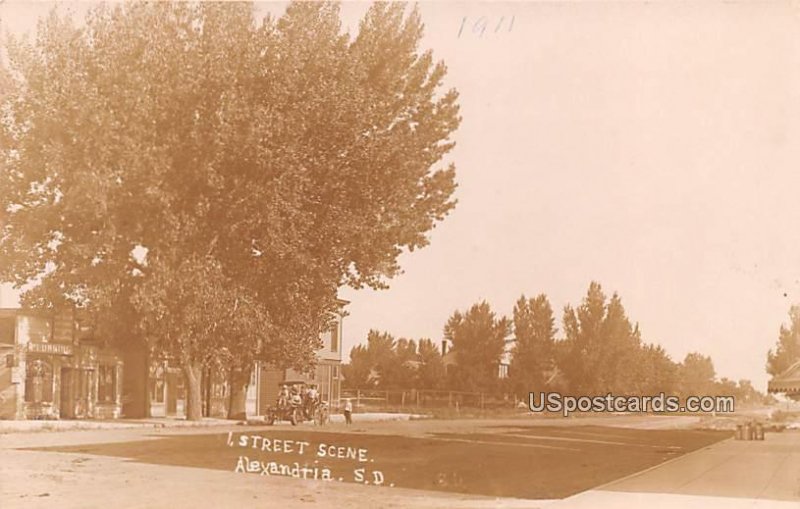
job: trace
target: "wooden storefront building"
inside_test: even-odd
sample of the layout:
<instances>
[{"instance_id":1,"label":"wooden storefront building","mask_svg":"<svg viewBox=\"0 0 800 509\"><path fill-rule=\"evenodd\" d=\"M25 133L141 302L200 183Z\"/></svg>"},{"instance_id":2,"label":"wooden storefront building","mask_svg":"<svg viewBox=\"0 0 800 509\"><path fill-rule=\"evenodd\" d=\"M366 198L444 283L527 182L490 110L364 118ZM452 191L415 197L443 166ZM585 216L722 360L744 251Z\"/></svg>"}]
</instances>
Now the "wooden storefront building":
<instances>
[{"instance_id":1,"label":"wooden storefront building","mask_svg":"<svg viewBox=\"0 0 800 509\"><path fill-rule=\"evenodd\" d=\"M74 310L58 313L49 313L19 309L0 309L0 419L110 419L120 417L122 409L122 391L123 361L121 355L94 338L90 330L79 323Z\"/></svg>"},{"instance_id":2,"label":"wooden storefront building","mask_svg":"<svg viewBox=\"0 0 800 509\"><path fill-rule=\"evenodd\" d=\"M0 419L98 419L164 417L185 417L187 387L182 369L174 361L153 358L144 342L133 338L113 349L94 336L91 329L81 324L74 310L57 313L50 313L14 308L0 309ZM277 368L265 362L256 362L246 396L246 409L249 416L264 415L277 398L278 383L284 380L302 380L317 384L321 397L335 408L339 405L341 390L342 313L337 318L333 329L322 336L323 347L317 351L317 366L307 374ZM228 383L223 375L206 369L202 381L204 416L226 417L230 397Z\"/></svg>"}]
</instances>

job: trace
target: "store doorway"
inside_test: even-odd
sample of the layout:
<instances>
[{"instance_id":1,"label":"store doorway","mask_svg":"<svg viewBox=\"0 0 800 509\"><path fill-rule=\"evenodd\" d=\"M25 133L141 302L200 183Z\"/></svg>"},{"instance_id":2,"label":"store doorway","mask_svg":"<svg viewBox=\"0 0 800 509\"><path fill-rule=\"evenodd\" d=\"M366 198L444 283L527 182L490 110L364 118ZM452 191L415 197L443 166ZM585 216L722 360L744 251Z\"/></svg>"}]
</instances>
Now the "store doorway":
<instances>
[{"instance_id":1,"label":"store doorway","mask_svg":"<svg viewBox=\"0 0 800 509\"><path fill-rule=\"evenodd\" d=\"M75 417L74 390L73 392L75 370L71 368L61 368L60 387L59 418L64 419L74 419Z\"/></svg>"}]
</instances>

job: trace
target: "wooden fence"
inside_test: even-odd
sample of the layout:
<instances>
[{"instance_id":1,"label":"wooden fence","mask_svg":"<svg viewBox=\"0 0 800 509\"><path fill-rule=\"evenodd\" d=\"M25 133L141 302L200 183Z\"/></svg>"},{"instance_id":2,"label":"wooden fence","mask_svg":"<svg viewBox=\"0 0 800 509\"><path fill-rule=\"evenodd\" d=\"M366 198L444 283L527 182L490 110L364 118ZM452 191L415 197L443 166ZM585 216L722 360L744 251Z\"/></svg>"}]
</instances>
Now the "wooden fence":
<instances>
[{"instance_id":1,"label":"wooden fence","mask_svg":"<svg viewBox=\"0 0 800 509\"><path fill-rule=\"evenodd\" d=\"M482 409L503 406L513 406L514 402L504 398L498 398L488 394L480 392L437 390L387 390L354 389L342 391L342 401L350 399L355 411L362 410L372 410L386 408L412 409L417 408L463 408Z\"/></svg>"}]
</instances>

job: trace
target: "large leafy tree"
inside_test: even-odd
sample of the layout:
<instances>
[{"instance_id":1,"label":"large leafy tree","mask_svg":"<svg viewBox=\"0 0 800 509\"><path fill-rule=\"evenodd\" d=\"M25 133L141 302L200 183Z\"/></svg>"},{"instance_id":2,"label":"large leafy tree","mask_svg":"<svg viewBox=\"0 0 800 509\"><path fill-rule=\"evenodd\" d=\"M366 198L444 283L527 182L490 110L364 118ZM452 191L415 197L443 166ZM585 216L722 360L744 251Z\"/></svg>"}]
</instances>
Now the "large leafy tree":
<instances>
[{"instance_id":1,"label":"large leafy tree","mask_svg":"<svg viewBox=\"0 0 800 509\"><path fill-rule=\"evenodd\" d=\"M434 342L429 339L421 339L419 343L417 356L419 364L417 375L417 383L416 388L421 389L439 389L443 387L446 380L446 372L441 353Z\"/></svg>"},{"instance_id":2,"label":"large leafy tree","mask_svg":"<svg viewBox=\"0 0 800 509\"><path fill-rule=\"evenodd\" d=\"M444 381L444 368L442 357L431 340L421 339L418 346L415 341L401 338L396 340L390 334L371 330L368 335L366 345L358 345L351 349L350 362L343 367L347 387L360 389L373 388L397 390L438 388Z\"/></svg>"},{"instance_id":3,"label":"large leafy tree","mask_svg":"<svg viewBox=\"0 0 800 509\"><path fill-rule=\"evenodd\" d=\"M474 305L465 312L456 311L448 320L444 329L444 337L452 343L452 350L456 361L451 382L453 386L459 390L489 392L497 389L499 372L499 363L505 347L505 341L511 332L511 321L504 317L498 317L491 309L490 305L485 301Z\"/></svg>"},{"instance_id":4,"label":"large leafy tree","mask_svg":"<svg viewBox=\"0 0 800 509\"><path fill-rule=\"evenodd\" d=\"M337 3L291 3L283 16L256 21L250 3L156 3L103 6L93 10L81 27L53 14L42 23L34 43L14 42L7 47L15 85L4 99L0 186L0 255L3 261L0 277L20 285L40 277L41 284L25 296L29 306L79 305L119 331L119 309L135 308L129 316L155 353L179 359L189 380L189 418L200 418L198 374L203 366L220 362L241 373L257 356L281 365L308 366L336 307L336 290L342 285L382 287L399 271L398 254L427 245L427 232L453 208L454 168L438 166L454 144L448 139L460 121L455 90L440 93L446 67L418 49L423 27L418 13L398 4L376 4L368 10L354 38L341 32ZM242 325L258 319L258 328Z\"/></svg>"},{"instance_id":5,"label":"large leafy tree","mask_svg":"<svg viewBox=\"0 0 800 509\"><path fill-rule=\"evenodd\" d=\"M650 356L651 362L658 362L659 352L643 350L639 328L627 316L620 297L616 293L608 300L599 283L592 282L582 303L576 310L566 305L563 318L565 335L561 365L573 392L582 394L629 393L641 390L647 373L640 369L643 357Z\"/></svg>"},{"instance_id":6,"label":"large leafy tree","mask_svg":"<svg viewBox=\"0 0 800 509\"><path fill-rule=\"evenodd\" d=\"M692 395L708 395L713 394L715 385L716 372L711 357L696 352L692 352L687 354L683 361L678 368L678 375L681 394L685 397Z\"/></svg>"},{"instance_id":7,"label":"large leafy tree","mask_svg":"<svg viewBox=\"0 0 800 509\"><path fill-rule=\"evenodd\" d=\"M379 332L375 330L371 330L368 335L367 342L367 348L369 355L372 372L376 387L381 388L386 388L392 384L393 377L393 373L396 368L397 357L395 349L397 344L395 337L386 332Z\"/></svg>"},{"instance_id":8,"label":"large leafy tree","mask_svg":"<svg viewBox=\"0 0 800 509\"><path fill-rule=\"evenodd\" d=\"M570 390L577 394L590 394L594 391L601 376L602 366L599 362L602 353L603 343L602 333L606 307L606 297L598 283L592 282L582 303L577 310L568 305L564 308L563 321L565 335L561 367L569 383Z\"/></svg>"},{"instance_id":9,"label":"large leafy tree","mask_svg":"<svg viewBox=\"0 0 800 509\"><path fill-rule=\"evenodd\" d=\"M188 260L178 266L174 274L167 268L150 271L148 276L137 288L131 302L138 308L148 310L142 316L141 326L146 337L157 343L161 352L170 353L184 368L189 387L199 384L203 366L225 370L232 366L242 369L240 362L253 360L244 352L253 352L259 349L259 338L270 338L273 334L268 328L271 324L249 289L237 285L223 274L220 265L210 258ZM200 391L189 392L189 408L200 409L202 404ZM274 347L277 342L268 342L269 347Z\"/></svg>"},{"instance_id":10,"label":"large leafy tree","mask_svg":"<svg viewBox=\"0 0 800 509\"><path fill-rule=\"evenodd\" d=\"M767 371L771 376L776 376L784 372L792 365L800 360L800 306L793 306L789 311L790 321L788 325L782 325L779 332L779 337L775 349L770 349L767 356Z\"/></svg>"},{"instance_id":11,"label":"large leafy tree","mask_svg":"<svg viewBox=\"0 0 800 509\"><path fill-rule=\"evenodd\" d=\"M637 324L632 324L627 315L619 295L615 293L608 302L602 330L603 344L598 355L600 367L599 371L600 377L596 389L603 393L612 392L619 394L631 393L637 390L641 384L641 374L632 368L638 364L642 353L640 332Z\"/></svg>"},{"instance_id":12,"label":"large leafy tree","mask_svg":"<svg viewBox=\"0 0 800 509\"><path fill-rule=\"evenodd\" d=\"M516 303L513 312L513 327L515 339L509 371L509 375L514 392L521 397L525 397L529 392L543 390L548 377L548 373L552 370L555 356L555 322L551 306L546 296L542 294L534 298L528 299L523 296Z\"/></svg>"},{"instance_id":13,"label":"large leafy tree","mask_svg":"<svg viewBox=\"0 0 800 509\"><path fill-rule=\"evenodd\" d=\"M373 368L370 353L367 346L363 345L356 345L351 349L349 362L343 365L342 369L344 380L344 386L353 389L360 389L373 388L376 380L373 374Z\"/></svg>"},{"instance_id":14,"label":"large leafy tree","mask_svg":"<svg viewBox=\"0 0 800 509\"><path fill-rule=\"evenodd\" d=\"M396 343L394 352L395 354L395 360L391 367L390 374L387 380L386 388L397 389L409 389L414 388L416 384L419 365L418 360L417 343L412 339L401 338Z\"/></svg>"},{"instance_id":15,"label":"large leafy tree","mask_svg":"<svg viewBox=\"0 0 800 509\"><path fill-rule=\"evenodd\" d=\"M642 346L637 355L633 358L633 362L628 368L633 377L634 386L632 393L650 395L656 395L662 392L666 394L674 394L678 386L678 366L660 345L648 344Z\"/></svg>"},{"instance_id":16,"label":"large leafy tree","mask_svg":"<svg viewBox=\"0 0 800 509\"><path fill-rule=\"evenodd\" d=\"M386 388L392 385L394 378L394 374L397 369L398 357L396 349L398 342L391 334L372 329L368 332L366 346L358 345L351 350L351 360L345 370L345 378L349 387L362 389L367 388Z\"/></svg>"}]
</instances>

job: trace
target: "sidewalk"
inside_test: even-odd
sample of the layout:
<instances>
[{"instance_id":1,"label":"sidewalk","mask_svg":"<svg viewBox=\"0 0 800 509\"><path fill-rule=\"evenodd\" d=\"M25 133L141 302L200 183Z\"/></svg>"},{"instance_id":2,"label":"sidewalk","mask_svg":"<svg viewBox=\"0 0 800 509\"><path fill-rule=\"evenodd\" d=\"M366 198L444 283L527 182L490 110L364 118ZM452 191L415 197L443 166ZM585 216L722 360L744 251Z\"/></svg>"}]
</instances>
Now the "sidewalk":
<instances>
[{"instance_id":1,"label":"sidewalk","mask_svg":"<svg viewBox=\"0 0 800 509\"><path fill-rule=\"evenodd\" d=\"M191 421L175 418L150 418L146 419L88 420L0 420L0 433L48 431L97 430L156 428L194 427L229 426L237 425L237 421L212 418L205 418L200 421Z\"/></svg>"},{"instance_id":2,"label":"sidewalk","mask_svg":"<svg viewBox=\"0 0 800 509\"><path fill-rule=\"evenodd\" d=\"M428 419L432 417L428 415L403 413L384 413L374 412L372 413L357 413L352 415L353 423L366 422L391 421L407 421L411 420ZM344 423L345 421L343 414L332 414L330 417L330 422L337 423Z\"/></svg>"},{"instance_id":3,"label":"sidewalk","mask_svg":"<svg viewBox=\"0 0 800 509\"><path fill-rule=\"evenodd\" d=\"M563 500L552 505L552 509L574 509L612 507L647 507L651 509L752 508L795 509L800 506L800 432L787 431L782 433L768 433L763 441L744 441L726 440L625 478Z\"/></svg>"},{"instance_id":4,"label":"sidewalk","mask_svg":"<svg viewBox=\"0 0 800 509\"><path fill-rule=\"evenodd\" d=\"M230 420L215 418L204 418L200 421L188 421L182 418L162 418L156 417L143 419L90 420L0 420L0 434L5 433L47 431L100 430L154 428L207 427L227 427L246 424L242 421ZM428 416L403 413L364 413L352 415L354 422L403 421L426 418ZM342 414L335 414L330 417L331 423L341 423L345 421ZM266 425L261 418L248 420L247 425ZM278 426L290 425L287 423L279 423ZM300 425L313 425L308 422Z\"/></svg>"}]
</instances>

